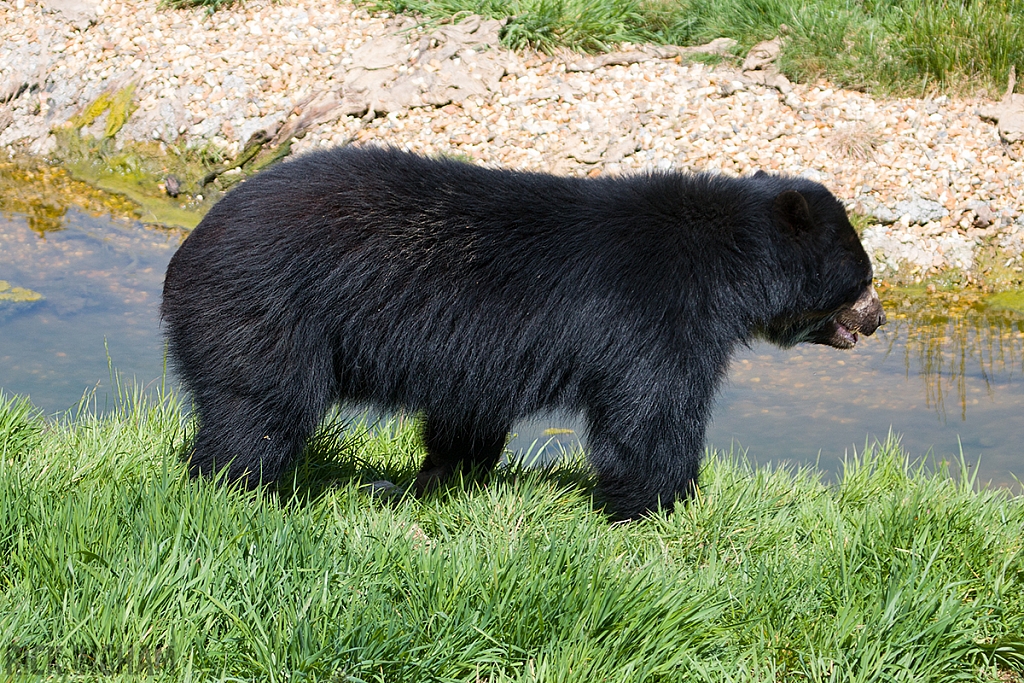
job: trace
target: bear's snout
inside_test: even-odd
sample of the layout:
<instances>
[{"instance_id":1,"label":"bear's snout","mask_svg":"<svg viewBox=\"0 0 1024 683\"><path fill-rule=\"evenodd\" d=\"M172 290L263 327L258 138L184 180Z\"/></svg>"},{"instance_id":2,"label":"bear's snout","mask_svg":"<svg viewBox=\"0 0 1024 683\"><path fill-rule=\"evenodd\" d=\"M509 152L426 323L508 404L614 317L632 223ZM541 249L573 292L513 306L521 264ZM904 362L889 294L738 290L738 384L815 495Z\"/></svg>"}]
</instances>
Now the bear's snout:
<instances>
[{"instance_id":1,"label":"bear's snout","mask_svg":"<svg viewBox=\"0 0 1024 683\"><path fill-rule=\"evenodd\" d=\"M848 315L843 317L850 327L868 336L872 335L880 326L886 324L886 316L878 296L872 285L865 291L850 308Z\"/></svg>"}]
</instances>

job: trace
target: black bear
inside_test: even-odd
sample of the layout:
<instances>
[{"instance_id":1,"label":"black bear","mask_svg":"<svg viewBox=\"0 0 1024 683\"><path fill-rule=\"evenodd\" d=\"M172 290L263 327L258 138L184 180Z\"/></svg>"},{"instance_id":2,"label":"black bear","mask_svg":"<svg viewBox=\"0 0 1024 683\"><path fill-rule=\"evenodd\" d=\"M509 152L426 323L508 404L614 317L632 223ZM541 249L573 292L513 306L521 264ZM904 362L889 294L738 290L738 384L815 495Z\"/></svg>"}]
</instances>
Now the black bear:
<instances>
[{"instance_id":1,"label":"black bear","mask_svg":"<svg viewBox=\"0 0 1024 683\"><path fill-rule=\"evenodd\" d=\"M496 465L514 421L546 408L581 411L588 425L587 446L602 496L615 516L629 518L671 505L694 490L713 399L735 348L757 337L785 346L809 341L847 349L884 322L868 258L840 202L819 183L763 173L744 178L668 173L586 179L489 169L449 159L429 159L392 149L348 147L311 153L263 172L235 189L216 204L169 262L161 306L172 360L194 401L199 426L190 465L193 476L228 468L228 478L251 485L273 481L298 453L332 404L343 402L422 413L427 456L414 485L419 494L442 483L464 465L487 469Z\"/></svg>"}]
</instances>

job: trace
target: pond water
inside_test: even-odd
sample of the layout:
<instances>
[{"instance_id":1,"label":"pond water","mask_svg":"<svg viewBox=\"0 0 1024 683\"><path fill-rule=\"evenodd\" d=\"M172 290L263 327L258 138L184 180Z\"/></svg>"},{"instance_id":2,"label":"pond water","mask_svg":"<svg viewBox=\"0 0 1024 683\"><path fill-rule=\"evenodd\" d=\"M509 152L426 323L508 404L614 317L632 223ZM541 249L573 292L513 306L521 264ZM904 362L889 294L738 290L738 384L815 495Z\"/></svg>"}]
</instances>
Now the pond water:
<instances>
[{"instance_id":1,"label":"pond water","mask_svg":"<svg viewBox=\"0 0 1024 683\"><path fill-rule=\"evenodd\" d=\"M894 431L911 454L955 461L961 451L982 482L1019 489L1016 478L1024 478L1024 314L996 309L969 295L909 296L883 293L890 323L850 352L805 345L786 351L760 344L739 353L717 403L708 441L714 448L743 450L755 462L815 463L828 474L838 471L843 457ZM0 389L26 395L47 414L74 408L86 393L97 410L113 404L111 366L123 377L154 390L164 378L164 347L159 333L158 306L164 269L184 233L102 215L102 207L59 199L16 203L0 197ZM578 444L582 424L572 415L545 415L518 425L510 449L543 459Z\"/></svg>"},{"instance_id":2,"label":"pond water","mask_svg":"<svg viewBox=\"0 0 1024 683\"><path fill-rule=\"evenodd\" d=\"M0 300L0 389L29 396L35 405L49 413L68 410L88 394L99 410L110 404L112 368L125 380L152 385L159 382L163 374L163 345L159 335L158 312L164 269L182 237L175 231L145 227L136 222L93 216L71 208L61 218L59 229L34 230L23 215L0 215L0 281L5 281L9 292L16 287L33 292L38 300L15 302Z\"/></svg>"}]
</instances>

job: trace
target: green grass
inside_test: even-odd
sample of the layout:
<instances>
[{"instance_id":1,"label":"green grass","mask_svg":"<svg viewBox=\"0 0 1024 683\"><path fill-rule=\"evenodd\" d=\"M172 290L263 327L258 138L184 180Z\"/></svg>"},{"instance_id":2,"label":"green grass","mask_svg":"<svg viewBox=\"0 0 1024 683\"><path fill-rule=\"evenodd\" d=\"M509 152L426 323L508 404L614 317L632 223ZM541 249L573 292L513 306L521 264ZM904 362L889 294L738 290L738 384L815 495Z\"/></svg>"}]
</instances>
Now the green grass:
<instances>
[{"instance_id":1,"label":"green grass","mask_svg":"<svg viewBox=\"0 0 1024 683\"><path fill-rule=\"evenodd\" d=\"M825 76L844 86L868 88L887 93L919 94L941 89L959 92L985 90L995 93L1005 88L1009 67L1015 63L1018 72L1024 72L1024 0L824 0L816 3L797 0L494 0L368 0L373 9L422 15L438 21L469 12L507 20L503 35L504 44L517 49L528 46L547 51L563 46L578 50L603 50L625 41L696 45L724 36L739 40L738 54L742 54L757 42L777 36L783 23L790 29L781 64L790 76L801 81Z\"/></svg>"},{"instance_id":2,"label":"green grass","mask_svg":"<svg viewBox=\"0 0 1024 683\"><path fill-rule=\"evenodd\" d=\"M502 469L484 486L467 484L422 501L406 498L390 506L361 492L359 484L384 477L407 483L419 454L413 428L405 422L373 434L361 425L325 427L282 492L253 494L186 477L180 459L189 426L173 396L153 400L123 391L114 410L100 419L84 408L74 417L42 420L24 400L0 397L0 672L60 677L198 679L382 681L734 681L1019 680L1024 668L1024 500L910 464L895 442L873 447L850 462L838 485L825 485L813 470L752 469L740 459L718 454L707 465L700 497L673 513L626 525L611 524L592 507L590 479L578 459L549 472Z\"/></svg>"}]
</instances>

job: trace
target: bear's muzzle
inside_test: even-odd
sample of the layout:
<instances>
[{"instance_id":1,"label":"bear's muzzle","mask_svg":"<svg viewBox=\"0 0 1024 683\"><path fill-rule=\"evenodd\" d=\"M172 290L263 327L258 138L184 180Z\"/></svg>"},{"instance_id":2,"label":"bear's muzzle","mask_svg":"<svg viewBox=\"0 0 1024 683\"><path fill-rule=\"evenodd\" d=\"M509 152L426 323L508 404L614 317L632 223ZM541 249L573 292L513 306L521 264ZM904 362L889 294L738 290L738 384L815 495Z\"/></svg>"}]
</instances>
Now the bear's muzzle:
<instances>
[{"instance_id":1,"label":"bear's muzzle","mask_svg":"<svg viewBox=\"0 0 1024 683\"><path fill-rule=\"evenodd\" d=\"M854 303L839 310L830 323L827 336L818 342L842 349L853 348L857 344L859 334L870 336L882 325L886 323L886 316L878 296L873 287L869 286Z\"/></svg>"}]
</instances>

